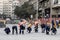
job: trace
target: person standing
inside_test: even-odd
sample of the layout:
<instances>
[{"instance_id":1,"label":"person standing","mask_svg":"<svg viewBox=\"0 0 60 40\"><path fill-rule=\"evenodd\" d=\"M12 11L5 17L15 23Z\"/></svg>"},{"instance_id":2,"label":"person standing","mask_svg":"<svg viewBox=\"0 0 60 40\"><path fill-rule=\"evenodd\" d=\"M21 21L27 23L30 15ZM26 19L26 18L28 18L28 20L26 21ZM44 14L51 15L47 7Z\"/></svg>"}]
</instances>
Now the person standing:
<instances>
[{"instance_id":1,"label":"person standing","mask_svg":"<svg viewBox=\"0 0 60 40\"><path fill-rule=\"evenodd\" d=\"M45 31L45 24L43 24L45 23L41 24L42 33L46 32Z\"/></svg>"},{"instance_id":2,"label":"person standing","mask_svg":"<svg viewBox=\"0 0 60 40\"><path fill-rule=\"evenodd\" d=\"M46 28L46 34L49 35L50 29L50 23L51 22L47 21Z\"/></svg>"},{"instance_id":3,"label":"person standing","mask_svg":"<svg viewBox=\"0 0 60 40\"><path fill-rule=\"evenodd\" d=\"M24 34L25 27L24 24L25 24L23 20L21 20L21 22L19 24L19 34Z\"/></svg>"},{"instance_id":4,"label":"person standing","mask_svg":"<svg viewBox=\"0 0 60 40\"><path fill-rule=\"evenodd\" d=\"M38 31L38 20L35 20L34 25L36 26L34 27L36 34Z\"/></svg>"},{"instance_id":5,"label":"person standing","mask_svg":"<svg viewBox=\"0 0 60 40\"><path fill-rule=\"evenodd\" d=\"M18 33L17 26L13 26L12 29L12 34L14 34L15 30L17 35Z\"/></svg>"}]
</instances>

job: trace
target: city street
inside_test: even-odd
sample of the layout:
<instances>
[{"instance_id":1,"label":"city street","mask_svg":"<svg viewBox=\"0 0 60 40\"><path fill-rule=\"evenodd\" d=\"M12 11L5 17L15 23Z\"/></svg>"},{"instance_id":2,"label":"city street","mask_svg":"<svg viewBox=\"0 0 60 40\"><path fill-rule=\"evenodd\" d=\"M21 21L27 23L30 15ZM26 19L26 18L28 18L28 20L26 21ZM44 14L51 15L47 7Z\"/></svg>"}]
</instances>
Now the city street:
<instances>
[{"instance_id":1,"label":"city street","mask_svg":"<svg viewBox=\"0 0 60 40\"><path fill-rule=\"evenodd\" d=\"M33 33L28 34L25 30L25 34L23 35L17 34L19 35L14 34L16 35L12 35L11 32L9 35L5 34L4 29L5 28L0 28L0 40L60 40L60 27L57 31L57 34L55 35L46 35L45 33L41 33L41 29L39 27L39 32L38 33L34 33L34 29L32 32ZM8 25L6 26L9 26L11 28L12 25L10 24Z\"/></svg>"},{"instance_id":2,"label":"city street","mask_svg":"<svg viewBox=\"0 0 60 40\"><path fill-rule=\"evenodd\" d=\"M60 23L60 0L0 0L0 40L60 40L60 27L59 29ZM51 31L50 29L51 27ZM17 33L14 33L15 32ZM37 32L39 33L36 33ZM52 34L53 33L55 34Z\"/></svg>"}]
</instances>

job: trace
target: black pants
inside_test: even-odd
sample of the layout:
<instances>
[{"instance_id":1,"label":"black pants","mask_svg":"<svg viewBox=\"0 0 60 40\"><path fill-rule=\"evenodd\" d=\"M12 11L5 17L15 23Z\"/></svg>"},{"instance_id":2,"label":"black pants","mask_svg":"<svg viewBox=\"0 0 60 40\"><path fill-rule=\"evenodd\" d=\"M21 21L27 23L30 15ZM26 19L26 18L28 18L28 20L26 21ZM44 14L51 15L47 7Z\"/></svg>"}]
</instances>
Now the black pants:
<instances>
[{"instance_id":1,"label":"black pants","mask_svg":"<svg viewBox=\"0 0 60 40\"><path fill-rule=\"evenodd\" d=\"M48 25L46 28L46 34L49 35L50 29L50 27Z\"/></svg>"},{"instance_id":2,"label":"black pants","mask_svg":"<svg viewBox=\"0 0 60 40\"><path fill-rule=\"evenodd\" d=\"M20 29L19 35L20 34L24 34L24 30Z\"/></svg>"},{"instance_id":3,"label":"black pants","mask_svg":"<svg viewBox=\"0 0 60 40\"><path fill-rule=\"evenodd\" d=\"M46 34L49 35L49 30L46 30Z\"/></svg>"},{"instance_id":4,"label":"black pants","mask_svg":"<svg viewBox=\"0 0 60 40\"><path fill-rule=\"evenodd\" d=\"M38 30L38 26L35 26L35 31L37 34Z\"/></svg>"},{"instance_id":5,"label":"black pants","mask_svg":"<svg viewBox=\"0 0 60 40\"><path fill-rule=\"evenodd\" d=\"M31 29L32 31L31 27L28 27L27 29L29 34L30 32L31 34Z\"/></svg>"},{"instance_id":6,"label":"black pants","mask_svg":"<svg viewBox=\"0 0 60 40\"><path fill-rule=\"evenodd\" d=\"M52 29L51 27L52 33L56 34L57 30L57 29L53 27Z\"/></svg>"},{"instance_id":7,"label":"black pants","mask_svg":"<svg viewBox=\"0 0 60 40\"><path fill-rule=\"evenodd\" d=\"M14 29L16 31L16 35L17 33L18 35L17 26L13 26L12 29L12 34L14 34Z\"/></svg>"},{"instance_id":8,"label":"black pants","mask_svg":"<svg viewBox=\"0 0 60 40\"><path fill-rule=\"evenodd\" d=\"M6 32L6 34L9 34L9 32Z\"/></svg>"},{"instance_id":9,"label":"black pants","mask_svg":"<svg viewBox=\"0 0 60 40\"><path fill-rule=\"evenodd\" d=\"M20 24L20 29L19 34L22 34L20 33L24 34L25 26L21 25Z\"/></svg>"}]
</instances>

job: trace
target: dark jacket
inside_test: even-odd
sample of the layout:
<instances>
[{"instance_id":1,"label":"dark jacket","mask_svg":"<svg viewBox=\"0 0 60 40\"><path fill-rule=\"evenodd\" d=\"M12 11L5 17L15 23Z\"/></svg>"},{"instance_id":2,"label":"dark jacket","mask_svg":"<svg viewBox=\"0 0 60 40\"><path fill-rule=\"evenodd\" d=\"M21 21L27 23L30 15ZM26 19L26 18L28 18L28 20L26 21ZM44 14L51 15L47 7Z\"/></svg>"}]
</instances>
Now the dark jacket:
<instances>
[{"instance_id":1,"label":"dark jacket","mask_svg":"<svg viewBox=\"0 0 60 40\"><path fill-rule=\"evenodd\" d=\"M25 27L22 25L20 25L20 29L23 30L25 30Z\"/></svg>"},{"instance_id":2,"label":"dark jacket","mask_svg":"<svg viewBox=\"0 0 60 40\"><path fill-rule=\"evenodd\" d=\"M41 28L45 28L45 24L41 24Z\"/></svg>"},{"instance_id":3,"label":"dark jacket","mask_svg":"<svg viewBox=\"0 0 60 40\"><path fill-rule=\"evenodd\" d=\"M48 26L46 26L46 31L50 31L50 27Z\"/></svg>"},{"instance_id":4,"label":"dark jacket","mask_svg":"<svg viewBox=\"0 0 60 40\"><path fill-rule=\"evenodd\" d=\"M4 29L4 31L10 33L10 31L11 33L10 28L9 29L8 27Z\"/></svg>"}]
</instances>

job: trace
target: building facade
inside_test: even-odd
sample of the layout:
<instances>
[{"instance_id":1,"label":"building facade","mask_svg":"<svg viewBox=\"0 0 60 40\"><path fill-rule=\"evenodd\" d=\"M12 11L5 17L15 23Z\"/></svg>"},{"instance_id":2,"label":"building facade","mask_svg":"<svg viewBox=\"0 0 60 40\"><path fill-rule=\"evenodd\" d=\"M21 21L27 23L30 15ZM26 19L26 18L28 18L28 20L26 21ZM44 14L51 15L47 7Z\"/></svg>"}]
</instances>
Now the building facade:
<instances>
[{"instance_id":1,"label":"building facade","mask_svg":"<svg viewBox=\"0 0 60 40\"><path fill-rule=\"evenodd\" d=\"M4 13L3 12L3 1L4 0L0 1L0 14Z\"/></svg>"},{"instance_id":2,"label":"building facade","mask_svg":"<svg viewBox=\"0 0 60 40\"><path fill-rule=\"evenodd\" d=\"M54 17L52 18L56 17L59 17L60 15L60 7L59 3L60 5L60 0L39 0L39 14L40 16L38 17Z\"/></svg>"},{"instance_id":3,"label":"building facade","mask_svg":"<svg viewBox=\"0 0 60 40\"><path fill-rule=\"evenodd\" d=\"M57 17L60 17L60 0L53 0L52 11L53 15Z\"/></svg>"},{"instance_id":4,"label":"building facade","mask_svg":"<svg viewBox=\"0 0 60 40\"><path fill-rule=\"evenodd\" d=\"M13 1L9 0L10 1L7 0L3 1L3 14L7 15L9 17L10 16L11 18L12 14L12 2Z\"/></svg>"},{"instance_id":5,"label":"building facade","mask_svg":"<svg viewBox=\"0 0 60 40\"><path fill-rule=\"evenodd\" d=\"M24 4L24 2L30 1L28 0L19 0L20 4L20 6Z\"/></svg>"},{"instance_id":6,"label":"building facade","mask_svg":"<svg viewBox=\"0 0 60 40\"><path fill-rule=\"evenodd\" d=\"M14 11L16 7L16 6L20 6L20 4L19 0L13 0L12 3L12 19L16 19L17 17L14 13Z\"/></svg>"},{"instance_id":7,"label":"building facade","mask_svg":"<svg viewBox=\"0 0 60 40\"><path fill-rule=\"evenodd\" d=\"M39 1L38 5L39 3L38 9L39 7L38 11L39 9L38 13L39 11L39 17L47 17L47 16L50 17L50 4L50 0L39 0ZM49 16L48 16L48 15L49 15Z\"/></svg>"}]
</instances>

